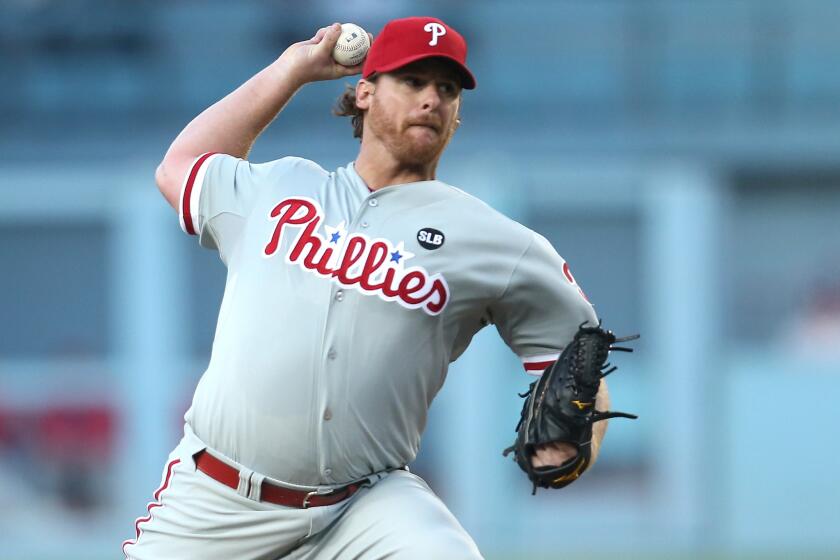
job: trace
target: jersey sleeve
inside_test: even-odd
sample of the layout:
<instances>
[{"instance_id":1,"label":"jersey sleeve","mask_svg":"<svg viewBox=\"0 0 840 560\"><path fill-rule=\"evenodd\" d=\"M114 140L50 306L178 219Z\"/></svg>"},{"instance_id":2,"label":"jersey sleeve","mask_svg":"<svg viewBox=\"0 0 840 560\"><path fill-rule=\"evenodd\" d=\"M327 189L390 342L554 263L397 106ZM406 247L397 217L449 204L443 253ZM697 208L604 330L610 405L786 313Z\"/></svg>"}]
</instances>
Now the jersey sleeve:
<instances>
[{"instance_id":1,"label":"jersey sleeve","mask_svg":"<svg viewBox=\"0 0 840 560\"><path fill-rule=\"evenodd\" d=\"M594 310L572 275L568 265L543 236L532 232L531 242L519 260L502 295L490 310L497 329L504 341L519 357L527 373L538 375L558 358L564 347L571 341L581 324L585 322L596 325L598 320Z\"/></svg>"},{"instance_id":2,"label":"jersey sleeve","mask_svg":"<svg viewBox=\"0 0 840 560\"><path fill-rule=\"evenodd\" d=\"M179 212L181 227L188 235L197 235L202 246L212 249L217 249L224 260L226 254L238 239L245 221L254 205L261 189L272 172L277 170L279 160L262 164L253 164L245 160L228 155L216 153L208 153L200 156L195 160L184 180L180 199Z\"/></svg>"}]
</instances>

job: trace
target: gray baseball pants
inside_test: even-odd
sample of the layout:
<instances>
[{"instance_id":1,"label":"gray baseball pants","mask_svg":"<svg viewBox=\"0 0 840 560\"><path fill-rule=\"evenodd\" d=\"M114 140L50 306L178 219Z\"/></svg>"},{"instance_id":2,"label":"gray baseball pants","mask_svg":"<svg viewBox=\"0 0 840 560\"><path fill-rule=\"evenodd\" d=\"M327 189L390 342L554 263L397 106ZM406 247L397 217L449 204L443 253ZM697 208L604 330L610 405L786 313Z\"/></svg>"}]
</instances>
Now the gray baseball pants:
<instances>
[{"instance_id":1,"label":"gray baseball pants","mask_svg":"<svg viewBox=\"0 0 840 560\"><path fill-rule=\"evenodd\" d=\"M146 514L135 522L135 538L123 543L123 552L128 560L232 560L311 560L315 559L344 560L420 560L437 559L470 560L482 558L474 542L443 503L420 477L403 470L392 471L370 486L361 489L348 499L333 505L300 509L255 501L220 483L195 468L193 456L206 446L189 430L172 453L164 470L160 488L156 491Z\"/></svg>"}]
</instances>

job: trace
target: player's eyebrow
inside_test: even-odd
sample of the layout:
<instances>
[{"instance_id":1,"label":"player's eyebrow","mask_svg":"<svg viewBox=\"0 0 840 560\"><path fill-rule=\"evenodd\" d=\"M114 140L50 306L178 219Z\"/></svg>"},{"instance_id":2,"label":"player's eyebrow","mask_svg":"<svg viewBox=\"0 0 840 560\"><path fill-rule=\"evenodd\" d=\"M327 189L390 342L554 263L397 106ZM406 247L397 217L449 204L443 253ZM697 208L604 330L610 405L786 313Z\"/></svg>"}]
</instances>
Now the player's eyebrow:
<instances>
[{"instance_id":1,"label":"player's eyebrow","mask_svg":"<svg viewBox=\"0 0 840 560\"><path fill-rule=\"evenodd\" d=\"M411 63L393 71L394 74L408 74L427 77L430 76L437 76L442 80L448 80L456 83L460 83L460 76L456 71L452 69L450 65L445 63L430 63L424 60L417 63Z\"/></svg>"},{"instance_id":2,"label":"player's eyebrow","mask_svg":"<svg viewBox=\"0 0 840 560\"><path fill-rule=\"evenodd\" d=\"M434 81L449 85L454 89L460 89L461 83L457 76L453 76L451 73L447 72L444 74L439 73L431 69L407 69L401 68L393 72L394 75L400 77L411 77L420 79L426 81Z\"/></svg>"}]
</instances>

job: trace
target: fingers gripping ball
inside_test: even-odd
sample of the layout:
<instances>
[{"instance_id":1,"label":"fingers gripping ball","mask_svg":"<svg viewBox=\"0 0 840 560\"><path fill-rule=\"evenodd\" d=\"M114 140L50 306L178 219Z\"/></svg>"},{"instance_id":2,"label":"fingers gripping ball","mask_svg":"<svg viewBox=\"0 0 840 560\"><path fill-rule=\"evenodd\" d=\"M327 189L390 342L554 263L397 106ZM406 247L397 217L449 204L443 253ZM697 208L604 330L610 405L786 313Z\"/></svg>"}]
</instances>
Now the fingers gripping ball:
<instances>
[{"instance_id":1,"label":"fingers gripping ball","mask_svg":"<svg viewBox=\"0 0 840 560\"><path fill-rule=\"evenodd\" d=\"M636 339L638 335L618 339L610 332L597 327L581 326L571 343L566 347L556 362L545 370L538 381L531 384L529 391L521 395L526 398L517 430L517 437L513 445L504 451L504 455L513 452L516 463L526 472L534 487L561 488L575 481L589 466L591 454L592 424L613 417L637 418L629 413L595 411L595 402L601 379L616 369L605 362L610 351L633 351L611 344ZM573 445L577 451L576 456L557 466L534 467L531 461L538 446L561 441Z\"/></svg>"},{"instance_id":2,"label":"fingers gripping ball","mask_svg":"<svg viewBox=\"0 0 840 560\"><path fill-rule=\"evenodd\" d=\"M370 39L368 34L360 26L350 23L341 24L341 33L333 50L333 58L340 64L344 66L355 66L361 63L365 58L370 47Z\"/></svg>"}]
</instances>

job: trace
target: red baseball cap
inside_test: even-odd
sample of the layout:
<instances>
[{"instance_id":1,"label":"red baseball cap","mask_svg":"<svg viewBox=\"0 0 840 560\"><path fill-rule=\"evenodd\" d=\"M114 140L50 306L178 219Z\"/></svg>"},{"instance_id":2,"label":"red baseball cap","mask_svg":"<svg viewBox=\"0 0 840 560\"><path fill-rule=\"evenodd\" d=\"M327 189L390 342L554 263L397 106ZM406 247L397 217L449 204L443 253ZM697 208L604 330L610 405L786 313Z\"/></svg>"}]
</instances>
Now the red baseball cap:
<instances>
[{"instance_id":1,"label":"red baseball cap","mask_svg":"<svg viewBox=\"0 0 840 560\"><path fill-rule=\"evenodd\" d=\"M454 61L461 75L461 84L464 89L474 89L476 85L475 78L466 65L467 46L465 40L459 33L439 19L431 17L411 17L389 21L376 37L366 57L362 72L363 78L368 78L375 73L390 72L417 60L434 57L442 57Z\"/></svg>"}]
</instances>

